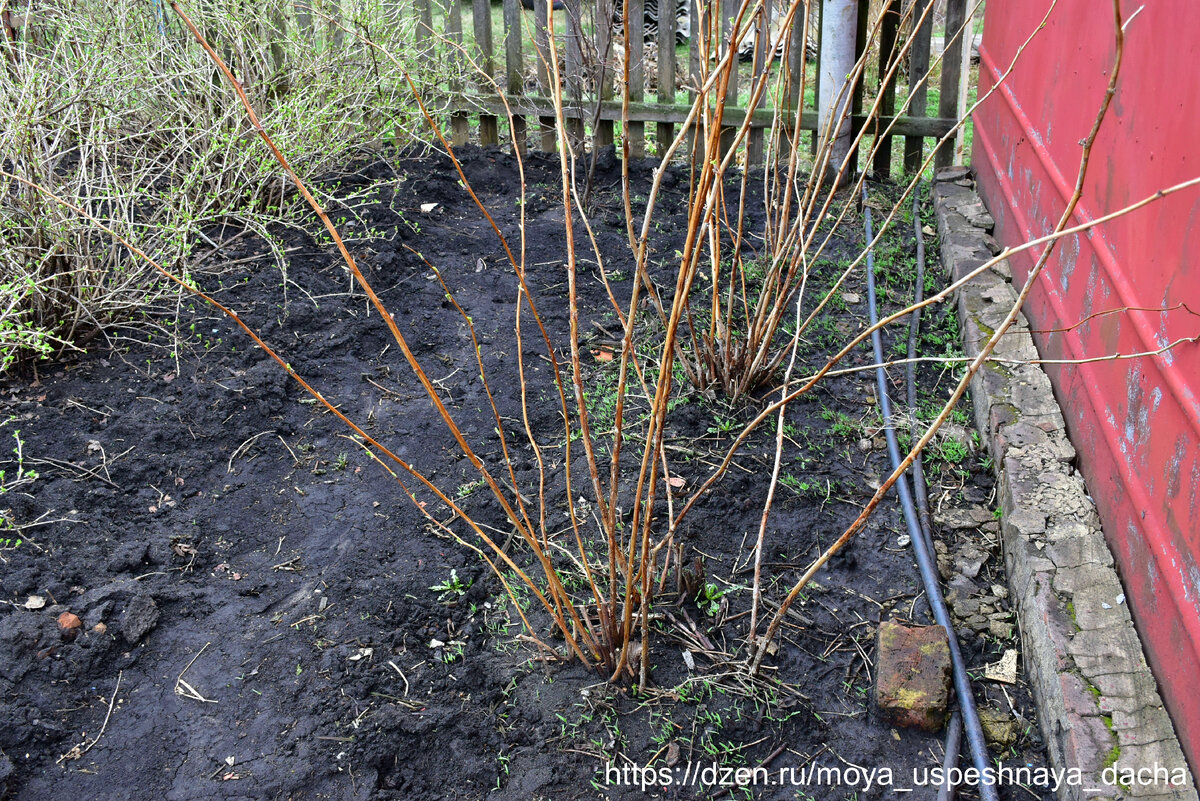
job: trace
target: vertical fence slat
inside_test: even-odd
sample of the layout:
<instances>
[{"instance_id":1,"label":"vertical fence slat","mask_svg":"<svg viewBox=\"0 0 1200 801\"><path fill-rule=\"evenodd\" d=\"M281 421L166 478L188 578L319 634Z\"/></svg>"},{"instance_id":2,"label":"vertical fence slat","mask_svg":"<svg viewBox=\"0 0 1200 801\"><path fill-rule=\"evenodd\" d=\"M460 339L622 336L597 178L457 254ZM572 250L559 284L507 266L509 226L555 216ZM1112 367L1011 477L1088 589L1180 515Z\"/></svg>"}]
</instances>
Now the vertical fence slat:
<instances>
[{"instance_id":1,"label":"vertical fence slat","mask_svg":"<svg viewBox=\"0 0 1200 801\"><path fill-rule=\"evenodd\" d=\"M656 99L660 104L672 105L675 99L677 14L675 0L659 0L658 54L657 65L657 90ZM656 139L659 156L664 154L675 136L674 124L659 122L656 126Z\"/></svg>"},{"instance_id":2,"label":"vertical fence slat","mask_svg":"<svg viewBox=\"0 0 1200 801\"><path fill-rule=\"evenodd\" d=\"M310 44L312 43L314 34L312 22L312 16L310 0L300 0L293 4L295 12L298 28L302 36L307 37Z\"/></svg>"},{"instance_id":3,"label":"vertical fence slat","mask_svg":"<svg viewBox=\"0 0 1200 801\"><path fill-rule=\"evenodd\" d=\"M960 31L965 22L966 0L947 0L945 26L945 45L943 50L941 80L939 100L939 116L946 118L957 117L959 85L962 77L962 58L964 39L970 35L970 31ZM934 164L938 169L952 165L954 158L954 139L952 138L938 149Z\"/></svg>"},{"instance_id":4,"label":"vertical fence slat","mask_svg":"<svg viewBox=\"0 0 1200 801\"><path fill-rule=\"evenodd\" d=\"M824 45L823 32L824 23L823 18L824 9L823 0L812 0L815 11L815 28L817 39L817 45L815 57L818 67L814 72L813 92L814 96L814 110L818 107L821 94L821 71L820 67ZM815 159L819 148L822 131L819 129L811 134L810 151ZM814 22L810 20L810 28L814 26ZM801 70L806 67L801 61ZM807 41L803 45L807 49Z\"/></svg>"},{"instance_id":5,"label":"vertical fence slat","mask_svg":"<svg viewBox=\"0 0 1200 801\"><path fill-rule=\"evenodd\" d=\"M494 76L494 55L490 3L489 0L473 0L473 26L479 66L490 76ZM496 116L488 114L480 114L480 145L498 145L498 122ZM481 79L480 84L481 91L488 94L492 92L492 86Z\"/></svg>"},{"instance_id":6,"label":"vertical fence slat","mask_svg":"<svg viewBox=\"0 0 1200 801\"><path fill-rule=\"evenodd\" d=\"M415 32L415 39L417 43L423 45L429 42L432 36L433 25L432 20L432 5L430 0L413 0L416 21Z\"/></svg>"},{"instance_id":7,"label":"vertical fence slat","mask_svg":"<svg viewBox=\"0 0 1200 801\"><path fill-rule=\"evenodd\" d=\"M870 0L858 0L855 48L855 63L862 59L868 47L868 39ZM853 87L853 96L851 110L852 115L860 115L863 110L863 105L865 82L865 69L859 76ZM848 176L856 172L860 163L861 147L855 147L850 157L846 174ZM851 122L851 139L857 138L862 124Z\"/></svg>"},{"instance_id":8,"label":"vertical fence slat","mask_svg":"<svg viewBox=\"0 0 1200 801\"><path fill-rule=\"evenodd\" d=\"M752 92L763 73L767 56L771 49L771 23L772 5L771 0L763 0L763 10L755 36L753 80L751 84ZM747 168L762 164L764 145L764 131L759 128L752 128L749 133L747 148ZM761 101L750 110L751 113L761 106Z\"/></svg>"},{"instance_id":9,"label":"vertical fence slat","mask_svg":"<svg viewBox=\"0 0 1200 801\"><path fill-rule=\"evenodd\" d=\"M459 0L445 0L446 9L446 34L450 42L460 47L463 43L462 11ZM469 116L456 105L451 114L451 143L456 147L466 144L469 136ZM450 67L452 74L449 88L452 96L460 96L464 88L461 79L463 59L460 53L453 51L450 57Z\"/></svg>"},{"instance_id":10,"label":"vertical fence slat","mask_svg":"<svg viewBox=\"0 0 1200 801\"><path fill-rule=\"evenodd\" d=\"M965 28L963 34L960 58L960 77L958 85L956 109L954 115L956 119L963 118L966 114L970 83L970 67L974 38L974 24L975 14L979 13L977 4L970 4L965 11ZM954 138L954 162L961 164L966 162L965 147L965 125L956 131Z\"/></svg>"},{"instance_id":11,"label":"vertical fence slat","mask_svg":"<svg viewBox=\"0 0 1200 801\"><path fill-rule=\"evenodd\" d=\"M613 97L615 61L613 54L614 39L612 22L615 9L613 0L598 0L596 15L597 52L602 66L599 90L601 100L609 100ZM601 119L596 122L596 128L593 134L595 148L601 148L614 144L614 122L608 119Z\"/></svg>"},{"instance_id":12,"label":"vertical fence slat","mask_svg":"<svg viewBox=\"0 0 1200 801\"><path fill-rule=\"evenodd\" d=\"M506 78L505 90L509 97L523 95L522 24L522 16L519 0L503 0L503 10ZM514 114L512 121L512 136L520 153L526 153L526 121L524 116Z\"/></svg>"},{"instance_id":13,"label":"vertical fence slat","mask_svg":"<svg viewBox=\"0 0 1200 801\"><path fill-rule=\"evenodd\" d=\"M583 41L581 0L564 0L564 9L566 13L565 76L568 88L567 100L577 111L583 107ZM573 147L580 148L583 144L585 133L584 121L580 116L567 119L567 126Z\"/></svg>"},{"instance_id":14,"label":"vertical fence slat","mask_svg":"<svg viewBox=\"0 0 1200 801\"><path fill-rule=\"evenodd\" d=\"M697 94L695 89L700 83L701 72L700 67L702 42L706 39L708 22L704 14L704 5L698 0L689 0L691 33L688 61L689 89L688 93L689 103L694 104ZM687 145L689 156L695 150L695 138L700 130L699 119L691 127L688 133Z\"/></svg>"},{"instance_id":15,"label":"vertical fence slat","mask_svg":"<svg viewBox=\"0 0 1200 801\"><path fill-rule=\"evenodd\" d=\"M895 111L896 74L884 84L884 79L895 57L900 15L900 0L885 0L880 31L879 68L878 73L881 84L880 115L891 116ZM892 136L885 136L882 141L876 141L876 150L872 165L876 180L886 180L890 175L892 159Z\"/></svg>"},{"instance_id":16,"label":"vertical fence slat","mask_svg":"<svg viewBox=\"0 0 1200 801\"><path fill-rule=\"evenodd\" d=\"M917 89L911 88L924 78L929 68L933 15L932 10L921 25L914 28L912 47L910 51L909 73L908 80L911 99L907 111L908 115L916 117L927 117L928 89L928 82L923 80ZM924 156L924 137L906 136L905 141L904 165L907 173L914 173L919 170ZM920 21L931 0L912 0L913 25Z\"/></svg>"},{"instance_id":17,"label":"vertical fence slat","mask_svg":"<svg viewBox=\"0 0 1200 801\"><path fill-rule=\"evenodd\" d=\"M731 51L732 67L729 72L729 76L724 99L726 108L731 108L737 106L738 90L738 60L737 47L732 38L732 27L739 4L736 0L718 0L720 7L720 39L722 46L718 52L718 57L723 56L727 50ZM732 145L736 130L732 127L722 127L720 146L722 157Z\"/></svg>"},{"instance_id":18,"label":"vertical fence slat","mask_svg":"<svg viewBox=\"0 0 1200 801\"><path fill-rule=\"evenodd\" d=\"M626 0L629 18L629 57L630 61L629 80L630 101L637 102L644 100L644 76L645 0ZM644 122L630 121L627 133L630 155L634 158L641 158L645 157Z\"/></svg>"},{"instance_id":19,"label":"vertical fence slat","mask_svg":"<svg viewBox=\"0 0 1200 801\"><path fill-rule=\"evenodd\" d=\"M544 97L550 94L550 75L547 65L549 54L547 26L548 22L548 0L535 0L535 17L534 34L536 67L539 94ZM543 152L554 152L556 142L555 119L550 116L539 117L540 137L540 147Z\"/></svg>"},{"instance_id":20,"label":"vertical fence slat","mask_svg":"<svg viewBox=\"0 0 1200 801\"><path fill-rule=\"evenodd\" d=\"M328 19L326 27L329 40L335 49L341 49L344 43L345 31L341 26L345 23L342 11L342 0L325 0L328 4Z\"/></svg>"}]
</instances>

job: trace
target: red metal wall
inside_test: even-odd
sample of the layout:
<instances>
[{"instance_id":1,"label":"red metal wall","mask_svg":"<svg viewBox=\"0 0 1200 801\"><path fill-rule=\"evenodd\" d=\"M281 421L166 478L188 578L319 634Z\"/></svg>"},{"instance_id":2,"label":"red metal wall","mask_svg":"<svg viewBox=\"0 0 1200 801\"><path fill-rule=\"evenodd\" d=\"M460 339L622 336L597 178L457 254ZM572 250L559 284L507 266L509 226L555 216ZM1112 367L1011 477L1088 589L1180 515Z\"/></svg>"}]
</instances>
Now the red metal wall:
<instances>
[{"instance_id":1,"label":"red metal wall","mask_svg":"<svg viewBox=\"0 0 1200 801\"><path fill-rule=\"evenodd\" d=\"M1079 454L1079 466L1100 509L1105 533L1119 564L1128 599L1166 703L1193 769L1200 765L1200 507L1200 344L1188 343L1160 356L1048 368ZM1112 6L1108 0L1060 0L1022 55L1016 53L1045 16L1051 0L1005 0L987 3L979 78L979 96L994 87L1016 57L1018 65L974 115L974 161L980 188L997 222L997 238L1009 246L1051 231L1073 190L1082 149L1106 89L1115 48ZM1068 327L1097 312L1125 307L1155 309L1104 315L1066 332L1039 335L1043 357L1074 360L1156 350L1179 338L1200 335L1200 319L1183 310L1161 311L1182 302L1200 313L1200 188L1193 187L1083 235L1063 240L1036 285L1026 311L1035 330ZM1114 100L1093 152L1086 188L1072 224L1122 208L1167 186L1200 176L1200 3L1195 0L1133 0L1121 3L1125 18L1145 6L1127 26L1124 60ZM1037 251L1013 257L1013 277L1024 282Z\"/></svg>"}]
</instances>

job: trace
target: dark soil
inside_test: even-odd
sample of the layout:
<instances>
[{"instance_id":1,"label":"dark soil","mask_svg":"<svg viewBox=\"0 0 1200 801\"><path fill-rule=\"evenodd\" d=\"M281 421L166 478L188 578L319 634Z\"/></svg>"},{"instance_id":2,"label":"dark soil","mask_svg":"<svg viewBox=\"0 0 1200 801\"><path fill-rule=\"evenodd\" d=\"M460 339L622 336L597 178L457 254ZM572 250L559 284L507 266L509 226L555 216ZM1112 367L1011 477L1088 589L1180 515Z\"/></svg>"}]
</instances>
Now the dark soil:
<instances>
[{"instance_id":1,"label":"dark soil","mask_svg":"<svg viewBox=\"0 0 1200 801\"><path fill-rule=\"evenodd\" d=\"M770 473L774 436L762 430L681 531L684 565L699 559L718 596L710 609L666 591L655 607L669 614L652 646L652 691L643 697L575 663L549 660L527 641L500 583L476 555L431 528L392 479L230 322L205 307L185 304L173 337L141 330L140 342L47 367L2 387L5 453L17 428L33 483L0 498L18 528L0 538L0 782L15 799L369 799L700 798L720 792L700 767L769 764L770 772L813 765L892 770L894 786L912 787L912 771L941 763L943 738L882 724L870 700L875 628L881 617L930 621L900 518L892 500L797 604L764 681L751 685L740 670L750 597L748 565ZM411 245L437 266L477 328L493 395L510 431L521 432L513 330L515 283L495 237L443 159L400 157L367 165L324 189L349 198L351 247L482 458L496 466L501 454L466 326ZM262 242L246 235L224 248L220 297L339 407L491 526L504 527L501 511L473 475L361 292L347 295L347 274L326 240L293 229L276 232L289 254L286 286ZM807 564L847 526L885 474L870 374L835 379L791 409L785 474L768 533L768 600L776 603ZM565 349L568 318L557 163L532 157L527 164L528 277L552 336ZM674 470L695 488L762 400L731 407L683 387L669 421ZM514 245L520 190L512 155L474 149L463 156L469 179ZM620 298L631 290L617 163L610 158L599 165L593 220ZM976 692L1020 716L1018 741L993 755L1012 765L1045 765L1026 691L980 680ZM663 287L685 227L688 175L668 174L654 243ZM947 505L986 502L992 479L974 455L959 464L934 464L931 479ZM617 327L593 263L582 262L579 305L591 353ZM864 323L865 302L833 308L802 355L810 367ZM754 786L758 798L875 799L892 793L876 784ZM637 788L604 768L668 763L697 785ZM980 669L1013 644L963 631L968 663ZM532 425L550 441L561 428L555 400L531 393ZM529 328L524 343L531 387L549 387L541 343ZM521 437L510 436L519 483L536 493L536 472ZM550 464L550 514L564 519L562 464ZM82 619L77 638L62 637L55 619L66 610ZM923 372L924 396L945 395L948 377ZM1002 798L1052 797L1042 788L1002 787ZM843 242L818 277L827 282L854 242ZM589 377L601 395L609 366L589 358ZM646 196L650 170L640 167L634 193ZM701 653L703 639L728 660Z\"/></svg>"}]
</instances>

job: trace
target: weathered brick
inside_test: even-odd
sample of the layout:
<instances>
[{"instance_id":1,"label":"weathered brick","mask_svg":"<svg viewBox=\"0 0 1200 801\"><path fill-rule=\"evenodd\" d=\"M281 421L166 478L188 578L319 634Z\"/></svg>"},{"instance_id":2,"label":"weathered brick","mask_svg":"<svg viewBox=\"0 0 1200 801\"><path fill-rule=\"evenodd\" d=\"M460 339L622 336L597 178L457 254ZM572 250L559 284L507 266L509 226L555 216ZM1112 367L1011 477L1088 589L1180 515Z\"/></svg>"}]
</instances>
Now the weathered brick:
<instances>
[{"instance_id":1,"label":"weathered brick","mask_svg":"<svg viewBox=\"0 0 1200 801\"><path fill-rule=\"evenodd\" d=\"M878 632L876 690L876 701L882 717L893 725L935 731L941 728L946 718L951 679L950 651L946 631L940 626L908 627L892 621L881 621Z\"/></svg>"}]
</instances>

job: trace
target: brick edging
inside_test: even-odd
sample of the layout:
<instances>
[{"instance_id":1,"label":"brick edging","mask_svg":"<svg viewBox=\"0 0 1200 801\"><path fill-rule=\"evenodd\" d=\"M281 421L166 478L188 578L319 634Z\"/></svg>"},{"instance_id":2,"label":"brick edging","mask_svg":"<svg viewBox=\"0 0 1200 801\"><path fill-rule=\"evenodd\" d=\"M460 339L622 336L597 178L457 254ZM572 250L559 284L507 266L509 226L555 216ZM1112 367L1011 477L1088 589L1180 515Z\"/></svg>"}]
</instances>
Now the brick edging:
<instances>
[{"instance_id":1,"label":"brick edging","mask_svg":"<svg viewBox=\"0 0 1200 801\"><path fill-rule=\"evenodd\" d=\"M987 362L971 383L976 424L990 451L998 475L1002 541L1009 584L1021 632L1024 672L1032 687L1042 731L1054 768L1082 771L1081 781L1060 784L1059 801L1090 801L1132 798L1159 801L1196 801L1197 794L1172 725L1151 675L1093 502L1072 463L1076 456L1047 374L1037 365ZM993 223L966 168L953 168L939 172L932 189L943 263L955 280L981 265L1000 249L989 234ZM957 291L955 299L967 357L975 357L1017 299L1007 264L1003 261ZM995 350L995 357L1025 361L1039 356L1023 313ZM1187 784L1176 788L1164 782L1113 784L1130 770L1164 768L1157 777L1185 775Z\"/></svg>"}]
</instances>

